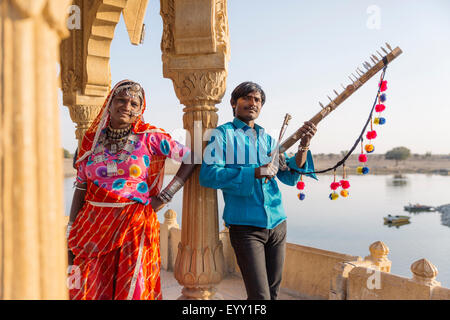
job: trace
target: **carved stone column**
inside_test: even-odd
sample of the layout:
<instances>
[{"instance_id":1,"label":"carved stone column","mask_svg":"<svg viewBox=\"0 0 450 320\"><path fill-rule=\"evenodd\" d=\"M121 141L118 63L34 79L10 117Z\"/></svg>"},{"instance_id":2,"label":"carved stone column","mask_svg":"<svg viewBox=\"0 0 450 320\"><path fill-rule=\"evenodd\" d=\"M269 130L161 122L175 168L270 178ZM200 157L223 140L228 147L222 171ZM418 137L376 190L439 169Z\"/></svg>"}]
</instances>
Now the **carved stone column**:
<instances>
[{"instance_id":1,"label":"carved stone column","mask_svg":"<svg viewBox=\"0 0 450 320\"><path fill-rule=\"evenodd\" d=\"M70 1L66 0L2 0L0 6L0 195L0 299L67 299L66 276L67 256L63 226L63 177L57 92L58 85L56 65L59 59L59 45L62 37L68 36L66 25L66 11Z\"/></svg>"},{"instance_id":2,"label":"carved stone column","mask_svg":"<svg viewBox=\"0 0 450 320\"><path fill-rule=\"evenodd\" d=\"M201 154L206 144L202 139L206 130L217 126L218 118L216 104L220 102L224 94L226 86L227 64L229 52L228 27L226 9L226 0L161 0L161 14L164 24L164 28L161 45L164 77L172 79L176 95L184 106L183 126L187 130L188 144L197 155ZM222 244L219 240L218 221L217 194L216 190L201 187L199 183L199 167L185 184L183 191L182 236L179 245L174 274L179 283L184 286L180 299L213 299L216 291L215 287L222 279L224 268L224 261Z\"/></svg>"}]
</instances>

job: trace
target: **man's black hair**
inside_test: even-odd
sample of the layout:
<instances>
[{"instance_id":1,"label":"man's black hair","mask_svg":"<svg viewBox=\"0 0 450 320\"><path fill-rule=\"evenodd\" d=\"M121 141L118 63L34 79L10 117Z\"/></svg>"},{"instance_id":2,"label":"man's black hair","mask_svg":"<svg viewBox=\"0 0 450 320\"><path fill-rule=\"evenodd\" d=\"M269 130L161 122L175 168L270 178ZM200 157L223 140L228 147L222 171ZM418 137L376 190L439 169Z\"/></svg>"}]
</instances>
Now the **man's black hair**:
<instances>
[{"instance_id":1,"label":"man's black hair","mask_svg":"<svg viewBox=\"0 0 450 320\"><path fill-rule=\"evenodd\" d=\"M232 92L230 101L231 105L236 105L238 99L247 95L253 92L259 92L261 96L261 105L264 105L266 97L264 92L260 85L257 84L253 82L247 81L238 85ZM233 107L233 114L235 117L235 110Z\"/></svg>"}]
</instances>

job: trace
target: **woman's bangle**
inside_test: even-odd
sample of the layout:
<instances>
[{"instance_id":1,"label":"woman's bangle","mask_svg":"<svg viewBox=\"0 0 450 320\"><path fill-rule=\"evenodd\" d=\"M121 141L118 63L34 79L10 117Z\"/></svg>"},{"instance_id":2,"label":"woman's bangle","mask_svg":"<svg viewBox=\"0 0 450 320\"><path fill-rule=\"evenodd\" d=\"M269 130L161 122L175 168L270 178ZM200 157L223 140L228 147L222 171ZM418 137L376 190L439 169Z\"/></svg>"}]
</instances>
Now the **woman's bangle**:
<instances>
[{"instance_id":1,"label":"woman's bangle","mask_svg":"<svg viewBox=\"0 0 450 320\"><path fill-rule=\"evenodd\" d=\"M161 191L161 192L157 197L159 200L165 204L171 201L176 192L180 190L183 186L184 185L184 181L178 177L176 175L173 179L165 189Z\"/></svg>"}]
</instances>

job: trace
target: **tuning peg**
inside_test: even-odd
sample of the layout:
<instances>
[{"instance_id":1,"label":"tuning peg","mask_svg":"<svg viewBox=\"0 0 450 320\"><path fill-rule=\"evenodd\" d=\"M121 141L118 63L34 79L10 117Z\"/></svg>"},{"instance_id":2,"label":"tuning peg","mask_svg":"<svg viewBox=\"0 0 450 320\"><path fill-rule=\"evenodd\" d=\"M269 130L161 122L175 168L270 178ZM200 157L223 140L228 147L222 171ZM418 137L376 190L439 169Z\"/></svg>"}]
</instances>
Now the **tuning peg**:
<instances>
[{"instance_id":1,"label":"tuning peg","mask_svg":"<svg viewBox=\"0 0 450 320\"><path fill-rule=\"evenodd\" d=\"M348 77L352 82L353 84L354 82L354 81L349 75Z\"/></svg>"},{"instance_id":2,"label":"tuning peg","mask_svg":"<svg viewBox=\"0 0 450 320\"><path fill-rule=\"evenodd\" d=\"M364 68L368 71L370 70L370 66L369 68L370 64L368 67L368 63L364 62L366 63L363 63Z\"/></svg>"},{"instance_id":3,"label":"tuning peg","mask_svg":"<svg viewBox=\"0 0 450 320\"><path fill-rule=\"evenodd\" d=\"M387 48L391 51L392 51L392 47L388 44L390 43L385 42L387 43L385 43Z\"/></svg>"},{"instance_id":4,"label":"tuning peg","mask_svg":"<svg viewBox=\"0 0 450 320\"><path fill-rule=\"evenodd\" d=\"M323 110L325 108L323 104L319 101L319 104Z\"/></svg>"},{"instance_id":5,"label":"tuning peg","mask_svg":"<svg viewBox=\"0 0 450 320\"><path fill-rule=\"evenodd\" d=\"M380 60L374 55L371 56L378 62Z\"/></svg>"},{"instance_id":6,"label":"tuning peg","mask_svg":"<svg viewBox=\"0 0 450 320\"><path fill-rule=\"evenodd\" d=\"M357 70L362 74L360 75L364 75L364 72L358 67Z\"/></svg>"},{"instance_id":7,"label":"tuning peg","mask_svg":"<svg viewBox=\"0 0 450 320\"><path fill-rule=\"evenodd\" d=\"M352 74L355 78L357 80L360 78L356 76L352 73Z\"/></svg>"},{"instance_id":8,"label":"tuning peg","mask_svg":"<svg viewBox=\"0 0 450 320\"><path fill-rule=\"evenodd\" d=\"M388 54L388 52L382 47L380 47L382 51L386 54Z\"/></svg>"},{"instance_id":9,"label":"tuning peg","mask_svg":"<svg viewBox=\"0 0 450 320\"><path fill-rule=\"evenodd\" d=\"M333 88L334 93L338 96L339 96L339 93L334 89Z\"/></svg>"},{"instance_id":10,"label":"tuning peg","mask_svg":"<svg viewBox=\"0 0 450 320\"><path fill-rule=\"evenodd\" d=\"M373 57L370 57L373 63L376 64L377 63Z\"/></svg>"},{"instance_id":11,"label":"tuning peg","mask_svg":"<svg viewBox=\"0 0 450 320\"><path fill-rule=\"evenodd\" d=\"M376 51L381 58L382 59L383 59L383 55L377 50Z\"/></svg>"},{"instance_id":12,"label":"tuning peg","mask_svg":"<svg viewBox=\"0 0 450 320\"><path fill-rule=\"evenodd\" d=\"M346 89L342 83L341 82L341 87L345 90Z\"/></svg>"},{"instance_id":13,"label":"tuning peg","mask_svg":"<svg viewBox=\"0 0 450 320\"><path fill-rule=\"evenodd\" d=\"M327 96L331 103L333 101L328 95Z\"/></svg>"}]
</instances>

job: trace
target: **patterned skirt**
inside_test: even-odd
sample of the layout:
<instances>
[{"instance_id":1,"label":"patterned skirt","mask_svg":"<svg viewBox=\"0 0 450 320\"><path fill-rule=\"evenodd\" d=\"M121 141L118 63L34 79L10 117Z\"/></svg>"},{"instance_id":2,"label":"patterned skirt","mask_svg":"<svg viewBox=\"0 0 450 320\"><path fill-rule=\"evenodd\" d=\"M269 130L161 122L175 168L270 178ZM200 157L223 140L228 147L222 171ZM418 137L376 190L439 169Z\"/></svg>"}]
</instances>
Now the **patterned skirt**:
<instances>
[{"instance_id":1,"label":"patterned skirt","mask_svg":"<svg viewBox=\"0 0 450 320\"><path fill-rule=\"evenodd\" d=\"M85 204L76 217L69 235L68 246L75 256L68 280L70 299L75 300L149 300L162 299L160 279L159 223L156 214L151 206L133 202L126 198L121 197L88 181L88 188Z\"/></svg>"}]
</instances>

